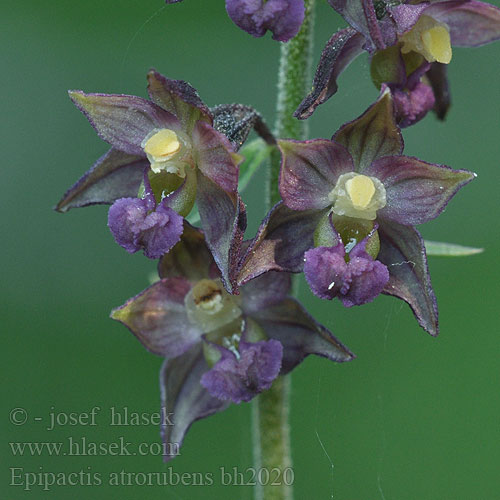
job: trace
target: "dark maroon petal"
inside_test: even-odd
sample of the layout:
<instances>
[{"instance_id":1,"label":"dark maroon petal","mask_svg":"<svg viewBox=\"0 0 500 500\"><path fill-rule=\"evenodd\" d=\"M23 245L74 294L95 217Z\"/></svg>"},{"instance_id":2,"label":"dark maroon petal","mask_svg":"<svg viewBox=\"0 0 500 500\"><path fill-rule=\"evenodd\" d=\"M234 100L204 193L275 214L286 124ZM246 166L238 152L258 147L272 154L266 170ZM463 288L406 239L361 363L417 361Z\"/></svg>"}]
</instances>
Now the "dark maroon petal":
<instances>
[{"instance_id":1,"label":"dark maroon petal","mask_svg":"<svg viewBox=\"0 0 500 500\"><path fill-rule=\"evenodd\" d=\"M268 214L262 223L256 236L249 245L247 250L242 259L241 268L238 280L240 285L270 270L292 272L300 272L303 267L303 258L306 251L314 246L314 232L320 220L325 214L327 210L315 210L295 211L288 208L280 201Z\"/></svg>"},{"instance_id":2,"label":"dark maroon petal","mask_svg":"<svg viewBox=\"0 0 500 500\"><path fill-rule=\"evenodd\" d=\"M424 14L446 24L450 30L451 45L466 47L471 47L480 46L491 42L500 39L500 9L492 4L472 0L446 0L433 3L425 10Z\"/></svg>"},{"instance_id":3,"label":"dark maroon petal","mask_svg":"<svg viewBox=\"0 0 500 500\"><path fill-rule=\"evenodd\" d=\"M423 118L429 110L433 109L435 105L435 100L434 93L431 87L419 81L412 90L406 90L394 89L392 92L396 118L399 126L403 128L414 124Z\"/></svg>"},{"instance_id":4,"label":"dark maroon petal","mask_svg":"<svg viewBox=\"0 0 500 500\"><path fill-rule=\"evenodd\" d=\"M322 52L316 71L310 93L303 100L293 115L300 119L305 119L312 115L317 106L321 105L337 92L337 79L344 70L357 56L363 52L363 45L365 38L355 30L351 28L346 28L335 33L327 43Z\"/></svg>"},{"instance_id":5,"label":"dark maroon petal","mask_svg":"<svg viewBox=\"0 0 500 500\"><path fill-rule=\"evenodd\" d=\"M213 259L205 242L203 234L197 229L192 226L186 221L184 221L184 231L180 241L173 247L171 251L164 255L161 259L158 266L158 273L161 278L183 277L193 282L195 282L208 277L210 269L214 263Z\"/></svg>"},{"instance_id":6,"label":"dark maroon petal","mask_svg":"<svg viewBox=\"0 0 500 500\"><path fill-rule=\"evenodd\" d=\"M65 194L54 209L60 212L65 212L72 208L83 207L96 204L110 204L120 198L131 197L137 195L143 176L144 169L149 166L149 162L143 158L135 155L130 155L111 148L107 153L98 160L89 171L82 176Z\"/></svg>"},{"instance_id":7,"label":"dark maroon petal","mask_svg":"<svg viewBox=\"0 0 500 500\"><path fill-rule=\"evenodd\" d=\"M152 101L159 106L174 115L181 123L184 131L190 135L194 125L199 120L203 120L209 123L212 121L211 114L208 108L200 98L196 90L187 82L180 80L170 80L154 70L152 70L147 74L148 82L148 92Z\"/></svg>"},{"instance_id":8,"label":"dark maroon petal","mask_svg":"<svg viewBox=\"0 0 500 500\"><path fill-rule=\"evenodd\" d=\"M355 29L359 32L363 34L367 41L367 50L371 51L383 49L387 46L384 39L389 37L392 39L395 35L386 30L392 26L384 26L384 32L379 25L379 21L375 10L373 0L328 0L329 4Z\"/></svg>"},{"instance_id":9,"label":"dark maroon petal","mask_svg":"<svg viewBox=\"0 0 500 500\"><path fill-rule=\"evenodd\" d=\"M288 41L297 34L303 21L305 10L303 0L226 0L226 9L229 16L236 25L253 36L260 37L264 35L268 29L273 32L273 39L284 42Z\"/></svg>"},{"instance_id":10,"label":"dark maroon petal","mask_svg":"<svg viewBox=\"0 0 500 500\"><path fill-rule=\"evenodd\" d=\"M208 124L200 121L195 126L193 132L193 143L195 160L198 167L203 174L217 184L224 190L231 193L237 192L238 184L238 165L244 159L235 153L229 140L224 135L217 131Z\"/></svg>"},{"instance_id":11,"label":"dark maroon petal","mask_svg":"<svg viewBox=\"0 0 500 500\"><path fill-rule=\"evenodd\" d=\"M156 128L168 128L176 130L180 129L180 123L172 114L149 101L136 96L103 94L86 94L81 91L69 91L70 97L78 108L82 111L101 138L117 149L126 153L145 157L141 144L145 137Z\"/></svg>"},{"instance_id":12,"label":"dark maroon petal","mask_svg":"<svg viewBox=\"0 0 500 500\"><path fill-rule=\"evenodd\" d=\"M291 275L288 273L270 271L248 282L241 287L242 303L242 307L244 312L250 315L264 308L272 306L277 303L281 302L289 294L291 286Z\"/></svg>"},{"instance_id":13,"label":"dark maroon petal","mask_svg":"<svg viewBox=\"0 0 500 500\"><path fill-rule=\"evenodd\" d=\"M290 298L278 304L254 313L252 317L265 331L269 338L277 340L283 345L283 357L281 373L286 374L300 363L310 354L314 354L336 362L343 362L352 360L355 356L322 325L318 323L310 316L299 302L294 299Z\"/></svg>"},{"instance_id":14,"label":"dark maroon petal","mask_svg":"<svg viewBox=\"0 0 500 500\"><path fill-rule=\"evenodd\" d=\"M347 148L353 159L357 171L364 171L375 159L385 156L402 154L403 148L403 140L399 129L396 124L391 94L389 89L383 85L380 98L358 118L342 126L332 139Z\"/></svg>"},{"instance_id":15,"label":"dark maroon petal","mask_svg":"<svg viewBox=\"0 0 500 500\"><path fill-rule=\"evenodd\" d=\"M156 354L168 357L175 357L185 352L195 344L200 342L202 333L197 327L189 322L186 312L184 302L185 295L189 292L191 285L186 279L178 277L166 279L157 282L133 298L128 300L124 305L112 311L111 317L119 321L129 328L132 332L148 350Z\"/></svg>"},{"instance_id":16,"label":"dark maroon petal","mask_svg":"<svg viewBox=\"0 0 500 500\"><path fill-rule=\"evenodd\" d=\"M305 253L304 272L307 281L313 293L317 296L323 299L332 299L340 294L342 290L348 291L351 281L348 266L344 258L345 256L344 245L341 243L333 247L326 247L322 246L309 250Z\"/></svg>"},{"instance_id":17,"label":"dark maroon petal","mask_svg":"<svg viewBox=\"0 0 500 500\"><path fill-rule=\"evenodd\" d=\"M412 157L402 156L392 156L378 159L366 171L367 175L376 177L383 183L386 190L387 205L377 213L380 217L396 221L402 224L411 225L421 224L438 216L458 190L473 179L475 174L465 170L454 170L446 166L428 163Z\"/></svg>"},{"instance_id":18,"label":"dark maroon petal","mask_svg":"<svg viewBox=\"0 0 500 500\"><path fill-rule=\"evenodd\" d=\"M270 388L274 379L279 375L283 353L283 348L280 342L275 340L261 341L254 343L249 343L241 340L237 349L238 355L223 347L212 345L217 348L221 354L221 358L213 367L201 377L201 384L213 396L221 400L229 400L235 403L248 402L261 392Z\"/></svg>"},{"instance_id":19,"label":"dark maroon petal","mask_svg":"<svg viewBox=\"0 0 500 500\"><path fill-rule=\"evenodd\" d=\"M209 369L202 353L200 343L182 355L173 359L166 359L160 372L160 382L162 409L168 419L161 428L161 432L165 447L164 461L168 461L180 454L179 450L184 440L185 435L194 421L210 416L227 408L228 403L215 398L209 394L205 388L201 386L200 380L204 373Z\"/></svg>"},{"instance_id":20,"label":"dark maroon petal","mask_svg":"<svg viewBox=\"0 0 500 500\"><path fill-rule=\"evenodd\" d=\"M245 209L239 195L226 192L218 185L200 172L198 172L197 204L201 222L201 226L205 235L206 242L221 273L222 280L229 293L236 291L236 276L241 244L246 225L246 218Z\"/></svg>"},{"instance_id":21,"label":"dark maroon petal","mask_svg":"<svg viewBox=\"0 0 500 500\"><path fill-rule=\"evenodd\" d=\"M334 188L340 174L354 171L354 165L351 156L344 147L331 141L323 139L317 139L308 141L280 140L278 143L282 156L279 185L280 192L284 202L289 208L296 210L323 209L331 205L329 194Z\"/></svg>"},{"instance_id":22,"label":"dark maroon petal","mask_svg":"<svg viewBox=\"0 0 500 500\"><path fill-rule=\"evenodd\" d=\"M398 297L409 304L420 326L434 337L438 334L438 312L436 299L431 284L423 239L415 228L399 224L393 221L385 221L379 220L380 251L378 258L389 270L389 281L382 293Z\"/></svg>"},{"instance_id":23,"label":"dark maroon petal","mask_svg":"<svg viewBox=\"0 0 500 500\"><path fill-rule=\"evenodd\" d=\"M444 120L451 103L449 87L447 76L447 65L442 63L434 62L426 74L434 93L435 101L434 111L440 120Z\"/></svg>"}]
</instances>

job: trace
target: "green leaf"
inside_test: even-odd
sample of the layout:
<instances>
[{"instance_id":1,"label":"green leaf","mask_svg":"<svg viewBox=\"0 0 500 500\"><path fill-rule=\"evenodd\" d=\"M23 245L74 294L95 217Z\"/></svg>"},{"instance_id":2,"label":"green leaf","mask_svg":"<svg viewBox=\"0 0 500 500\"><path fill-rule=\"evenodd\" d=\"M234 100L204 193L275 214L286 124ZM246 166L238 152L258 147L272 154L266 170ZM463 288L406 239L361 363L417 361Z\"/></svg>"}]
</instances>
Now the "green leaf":
<instances>
[{"instance_id":1,"label":"green leaf","mask_svg":"<svg viewBox=\"0 0 500 500\"><path fill-rule=\"evenodd\" d=\"M425 244L426 250L428 256L448 256L452 257L463 256L468 256L481 253L485 250L482 248L477 248L459 245L457 244L442 242L438 242L425 240Z\"/></svg>"},{"instance_id":2,"label":"green leaf","mask_svg":"<svg viewBox=\"0 0 500 500\"><path fill-rule=\"evenodd\" d=\"M240 194L246 189L250 181L261 165L269 162L271 153L275 146L268 145L266 142L261 139L256 139L239 149L241 150L237 153L242 155L245 159L239 168L239 175L238 190ZM193 225L199 223L200 219L197 208L195 207L186 219Z\"/></svg>"}]
</instances>

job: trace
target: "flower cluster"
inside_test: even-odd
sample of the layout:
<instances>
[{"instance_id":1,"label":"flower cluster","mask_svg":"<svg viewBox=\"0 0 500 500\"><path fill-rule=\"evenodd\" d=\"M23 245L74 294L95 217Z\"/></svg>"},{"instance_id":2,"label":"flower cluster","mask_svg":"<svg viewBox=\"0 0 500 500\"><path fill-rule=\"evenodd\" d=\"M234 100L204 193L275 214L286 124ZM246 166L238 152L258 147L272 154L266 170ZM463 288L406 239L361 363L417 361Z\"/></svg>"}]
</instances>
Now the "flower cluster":
<instances>
[{"instance_id":1,"label":"flower cluster","mask_svg":"<svg viewBox=\"0 0 500 500\"><path fill-rule=\"evenodd\" d=\"M295 140L291 138L274 138L255 109L237 103L207 108L194 88L184 81L168 79L155 71L148 72L149 99L126 95L88 94L81 91L69 92L72 100L111 149L63 196L56 209L60 211L96 204L110 204L108 224L115 241L130 254L142 250L149 259L158 259L159 280L112 312L112 318L126 325L149 351L164 358L160 380L163 407L177 416L173 426L163 427L165 443L181 443L192 422L225 409L230 403L247 402L270 387L276 378L291 371L311 353L336 362L350 361L355 356L291 296L291 274L303 272L312 292L323 300L338 298L346 308L372 302L381 292L407 301L421 327L432 335L438 334L438 312L427 265L425 244L416 227L439 216L454 195L476 175L404 155L401 129L418 121L432 108L443 119L449 104L445 68L452 58L451 45L470 46L481 45L500 38L500 9L475 0L398 1L328 0L351 26L334 34L322 54L311 93L304 98L295 115L305 118L337 91L336 79L354 57L366 50L371 56L371 77L381 92L377 100L358 118L341 126L331 139ZM238 152L253 128L281 160L278 188L282 199L268 212L254 237L245 241L246 214L239 187L239 165L246 159ZM270 30L276 40L287 41L297 33L305 17L303 0L226 0L227 11L236 24L256 37Z\"/></svg>"},{"instance_id":2,"label":"flower cluster","mask_svg":"<svg viewBox=\"0 0 500 500\"><path fill-rule=\"evenodd\" d=\"M368 52L371 60L371 77L377 88L386 83L393 94L397 119L401 127L406 127L423 118L429 110L434 110L440 119L444 119L450 104L449 88L446 73L446 66L452 60L452 46L463 47L477 47L500 39L500 9L490 4L474 0L391 1L387 0L328 0L330 4L351 26L335 33L327 43L322 53L315 75L312 90L296 110L295 116L301 119L309 117L317 107L337 92L337 78L352 61L363 52Z\"/></svg>"}]
</instances>

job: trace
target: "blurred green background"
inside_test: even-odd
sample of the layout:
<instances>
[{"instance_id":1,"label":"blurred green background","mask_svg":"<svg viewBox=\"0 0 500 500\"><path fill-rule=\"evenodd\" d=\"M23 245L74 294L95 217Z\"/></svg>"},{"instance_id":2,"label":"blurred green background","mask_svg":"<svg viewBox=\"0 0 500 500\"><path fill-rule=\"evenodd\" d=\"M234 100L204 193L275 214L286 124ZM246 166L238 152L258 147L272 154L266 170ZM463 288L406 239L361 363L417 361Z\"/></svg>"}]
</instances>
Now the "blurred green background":
<instances>
[{"instance_id":1,"label":"blurred green background","mask_svg":"<svg viewBox=\"0 0 500 500\"><path fill-rule=\"evenodd\" d=\"M158 372L162 360L148 353L123 326L108 319L109 310L146 287L156 264L139 255L129 255L115 244L106 226L106 207L94 207L61 215L51 209L65 191L107 148L66 96L67 89L145 95L145 74L152 66L169 77L190 81L209 105L238 101L255 106L272 125L279 45L268 36L257 40L236 28L227 17L222 0L190 0L168 7L160 0L86 0L82 2L26 0L22 2L2 2L1 58L3 171L0 197L4 247L2 277L3 381L1 391L2 466L1 499L40 498L252 499L251 487L222 486L220 469L244 471L251 466L250 405L233 405L228 411L195 424L188 434L181 456L168 465L174 473L213 475L213 486L108 486L110 472L167 471L159 456L48 456L13 456L8 442L63 441L70 437L96 442L159 442L157 426L110 427L109 408L154 413L159 407ZM430 268L440 307L441 335L435 340L420 330L407 305L385 296L361 308L344 309L339 302L319 301L302 285L301 298L309 309L359 356L344 366L309 357L293 374L291 417L296 499L375 500L487 500L500 498L499 351L499 270L500 43L476 49L456 49L449 69L454 103L445 125L432 116L405 132L406 154L478 172L478 179L462 191L439 219L421 228L425 238L484 247L483 255L459 259L430 258ZM311 137L329 137L342 123L359 115L378 95L368 77L368 60L362 56L341 76L339 93L309 119ZM22 489L23 473L78 472L100 475L102 485ZM95 405L102 408L95 427L69 426L47 431L49 412L89 412ZM318 1L315 64L325 41L343 23L325 1ZM243 197L249 206L251 237L262 215L262 174ZM8 419L13 408L27 409L28 423L16 427Z\"/></svg>"}]
</instances>

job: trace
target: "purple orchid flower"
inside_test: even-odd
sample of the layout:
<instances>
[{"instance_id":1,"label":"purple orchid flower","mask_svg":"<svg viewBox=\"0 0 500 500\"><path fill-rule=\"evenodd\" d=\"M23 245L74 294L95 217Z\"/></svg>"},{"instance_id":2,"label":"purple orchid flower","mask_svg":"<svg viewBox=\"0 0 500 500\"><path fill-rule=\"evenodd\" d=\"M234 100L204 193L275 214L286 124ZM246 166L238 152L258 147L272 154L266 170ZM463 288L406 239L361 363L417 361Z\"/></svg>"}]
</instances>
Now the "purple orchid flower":
<instances>
[{"instance_id":1,"label":"purple orchid flower","mask_svg":"<svg viewBox=\"0 0 500 500\"><path fill-rule=\"evenodd\" d=\"M307 141L280 140L279 145L282 155L280 190L283 200L274 207L262 224L252 246L252 252L240 279L242 283L269 270L296 272L305 271L307 279L316 295L326 298L339 296L346 306L368 302L380 292L400 298L410 305L420 325L433 336L438 334L438 311L428 272L424 242L414 226L438 217L458 190L473 179L476 174L463 170L454 170L446 166L427 163L418 159L402 155L403 143L400 131L395 122L391 92L385 87L378 101L357 119L341 127L331 140L318 139Z\"/></svg>"},{"instance_id":2,"label":"purple orchid flower","mask_svg":"<svg viewBox=\"0 0 500 500\"><path fill-rule=\"evenodd\" d=\"M305 13L304 0L226 0L226 9L229 16L238 27L255 37L262 37L269 29L273 34L272 39L283 42L287 42L297 34L303 22ZM183 0L166 0L167 4L177 3Z\"/></svg>"},{"instance_id":3,"label":"purple orchid flower","mask_svg":"<svg viewBox=\"0 0 500 500\"><path fill-rule=\"evenodd\" d=\"M125 95L87 94L80 91L70 91L70 96L79 109L83 112L102 139L113 146L64 196L55 209L64 212L74 207L114 203L110 210L109 225L116 241L131 253L143 247L148 257L157 258L170 249L178 240L182 231L182 217L187 216L196 202L207 242L221 271L224 283L229 290L233 286L228 279L230 267L236 265L236 256L246 224L244 206L238 194L238 166L243 158L235 152L248 135L250 128L258 122L261 129L265 128L257 115L244 106L224 106L217 108L217 114L225 117L233 111L243 118L244 127L238 127L234 142L216 129L215 118L192 87L186 82L168 79L153 70L148 73L148 89L151 100Z\"/></svg>"},{"instance_id":4,"label":"purple orchid flower","mask_svg":"<svg viewBox=\"0 0 500 500\"><path fill-rule=\"evenodd\" d=\"M371 76L376 86L380 88L383 83L387 84L393 93L398 122L400 126L408 126L423 118L429 110L434 109L439 119L444 119L450 104L446 67L452 56L452 45L462 47L476 47L500 39L500 9L487 3L471 0L394 1L390 0L329 0L330 4L351 26L335 33L325 46L315 75L312 90L297 109L295 116L301 119L309 117L317 107L337 92L337 77L362 52L367 51L371 57Z\"/></svg>"},{"instance_id":5,"label":"purple orchid flower","mask_svg":"<svg viewBox=\"0 0 500 500\"><path fill-rule=\"evenodd\" d=\"M239 403L249 401L259 393L269 388L278 375L288 373L311 353L338 362L350 361L354 356L327 329L313 320L296 300L288 296L291 282L289 274L268 272L242 286L240 295L229 295L222 286L219 272L201 233L187 224L180 242L159 261L160 280L112 312L112 317L126 325L148 350L166 358L160 376L163 410L173 416L173 424L162 428L166 450L178 450L187 431L193 422L225 409L230 402ZM165 456L166 461L174 458L174 454Z\"/></svg>"}]
</instances>

